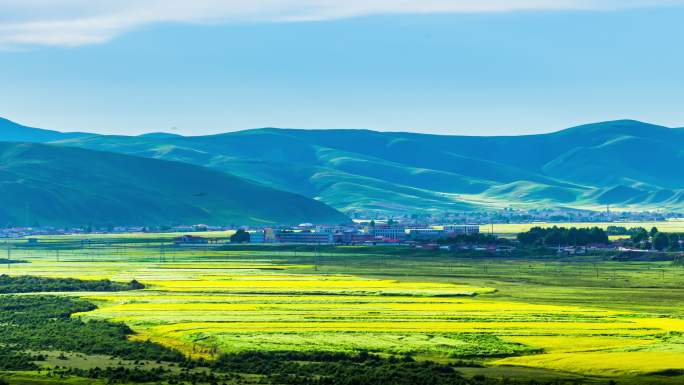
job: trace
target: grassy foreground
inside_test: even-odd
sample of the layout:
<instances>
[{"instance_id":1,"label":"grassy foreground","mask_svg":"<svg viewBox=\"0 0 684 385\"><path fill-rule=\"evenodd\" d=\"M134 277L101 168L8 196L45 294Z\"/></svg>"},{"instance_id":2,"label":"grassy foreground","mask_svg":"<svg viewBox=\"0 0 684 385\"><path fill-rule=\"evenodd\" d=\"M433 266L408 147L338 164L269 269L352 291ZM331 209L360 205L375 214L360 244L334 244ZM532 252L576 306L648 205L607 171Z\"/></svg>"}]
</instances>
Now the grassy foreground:
<instances>
[{"instance_id":1,"label":"grassy foreground","mask_svg":"<svg viewBox=\"0 0 684 385\"><path fill-rule=\"evenodd\" d=\"M77 315L84 319L99 319L124 322L136 332L135 340L156 342L178 350L193 358L217 359L221 353L298 351L303 353L336 352L355 354L366 351L381 355L405 355L442 362L474 361L483 366L458 369L469 376L578 379L605 384L604 378L624 383L684 383L684 297L682 269L667 262L616 262L597 257L561 260L554 256L531 259L465 259L450 255L392 249L233 246L220 250L172 248L139 237L126 243L83 244L72 240L24 249L16 244L11 256L31 263L3 265L3 274L29 275L129 282L134 279L146 285L143 291L63 293L95 302L100 308Z\"/></svg>"}]
</instances>

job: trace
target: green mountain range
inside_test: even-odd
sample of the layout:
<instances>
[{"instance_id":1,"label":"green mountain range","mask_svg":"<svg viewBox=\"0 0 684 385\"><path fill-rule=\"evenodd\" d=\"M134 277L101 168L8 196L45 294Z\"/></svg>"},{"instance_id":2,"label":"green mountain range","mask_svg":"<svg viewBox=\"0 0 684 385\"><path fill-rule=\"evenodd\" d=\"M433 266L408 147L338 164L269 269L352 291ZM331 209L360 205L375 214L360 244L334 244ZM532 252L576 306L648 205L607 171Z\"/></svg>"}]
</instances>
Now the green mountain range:
<instances>
[{"instance_id":1,"label":"green mountain range","mask_svg":"<svg viewBox=\"0 0 684 385\"><path fill-rule=\"evenodd\" d=\"M684 208L684 177L677 172L684 166L684 129L664 127L631 120L622 120L585 125L547 134L496 137L428 135L424 134L357 130L307 130L264 128L217 135L188 137L171 134L151 134L133 137L123 136L82 135L54 139L55 144L122 153L143 157L178 161L206 167L266 184L272 187L315 198L342 211L369 210L389 212L452 211L477 209L485 207L549 207L600 208L608 204L619 208L649 209L662 208L677 210Z\"/></svg>"},{"instance_id":2,"label":"green mountain range","mask_svg":"<svg viewBox=\"0 0 684 385\"><path fill-rule=\"evenodd\" d=\"M33 143L18 143L0 142L0 226L55 225L64 226L87 225L105 226L109 225L216 224L285 224L306 222L329 223L341 223L349 221L344 215L324 204L303 196L281 191L228 174L189 164L62 146Z\"/></svg>"}]
</instances>

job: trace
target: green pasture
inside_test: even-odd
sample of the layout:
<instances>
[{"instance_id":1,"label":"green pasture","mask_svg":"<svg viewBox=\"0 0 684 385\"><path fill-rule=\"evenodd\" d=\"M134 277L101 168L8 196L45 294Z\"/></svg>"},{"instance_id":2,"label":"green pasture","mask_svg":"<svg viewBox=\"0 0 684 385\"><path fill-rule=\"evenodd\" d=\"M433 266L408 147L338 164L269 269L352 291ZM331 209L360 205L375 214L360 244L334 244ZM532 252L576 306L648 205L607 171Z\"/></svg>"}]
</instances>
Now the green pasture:
<instances>
[{"instance_id":1,"label":"green pasture","mask_svg":"<svg viewBox=\"0 0 684 385\"><path fill-rule=\"evenodd\" d=\"M95 237L84 243L80 237L48 237L31 247L21 241L10 242L9 256L29 263L0 265L0 274L107 279L125 282L135 279L149 286L143 291L111 293L68 293L94 301L100 309L79 315L87 319L103 319L125 322L143 339L149 339L180 350L190 356L211 359L222 352L302 350L307 351L371 352L389 355L406 354L442 362L466 359L478 361L484 368L466 370L470 373L511 374L522 377L539 375L600 381L602 375L629 383L677 383L678 375L661 381L653 373L664 368L679 370L678 358L684 362L684 341L677 333L684 333L684 269L668 261L646 262L619 262L603 254L561 258L553 253L523 258L490 255L475 257L444 252L384 246L368 247L229 245L218 248L194 247L175 247L157 234ZM592 362L601 362L603 367L588 369ZM620 355L620 362L612 362L611 355Z\"/></svg>"}]
</instances>

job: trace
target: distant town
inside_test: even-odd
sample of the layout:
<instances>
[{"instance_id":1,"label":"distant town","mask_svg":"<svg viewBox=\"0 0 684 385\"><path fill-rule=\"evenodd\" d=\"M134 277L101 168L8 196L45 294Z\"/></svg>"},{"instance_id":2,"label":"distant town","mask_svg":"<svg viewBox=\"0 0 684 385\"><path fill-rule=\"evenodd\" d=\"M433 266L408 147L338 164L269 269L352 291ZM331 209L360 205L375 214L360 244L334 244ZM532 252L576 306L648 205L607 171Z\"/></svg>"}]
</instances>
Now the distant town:
<instances>
[{"instance_id":1,"label":"distant town","mask_svg":"<svg viewBox=\"0 0 684 385\"><path fill-rule=\"evenodd\" d=\"M156 233L179 234L168 238L176 246L215 246L230 243L264 244L355 245L408 245L420 248L453 248L454 239L459 238L462 244L466 236L468 245L461 247L473 250L495 251L510 250L511 246L496 240L494 236L494 224L527 224L529 229L536 224L548 225L556 223L561 226L573 223L614 223L613 228L620 228L620 223L653 222L682 218L682 214L661 212L624 212L612 211L608 208L601 212L584 210L556 209L531 210L525 211L508 209L499 211L451 213L435 215L408 215L401 217L390 217L377 214L363 218L358 215L350 223L335 225L304 223L298 225L257 227L251 226L219 226L202 224L152 227L146 226L117 226L97 227L87 226L71 228L47 227L14 227L0 228L0 238L27 238L28 243L37 243L40 236L65 235ZM567 253L581 252L584 248L576 248L566 245L558 252ZM622 245L617 242L612 242L611 248ZM229 231L231 235L221 234ZM479 234L484 236L472 237ZM493 236L488 238L483 235Z\"/></svg>"}]
</instances>

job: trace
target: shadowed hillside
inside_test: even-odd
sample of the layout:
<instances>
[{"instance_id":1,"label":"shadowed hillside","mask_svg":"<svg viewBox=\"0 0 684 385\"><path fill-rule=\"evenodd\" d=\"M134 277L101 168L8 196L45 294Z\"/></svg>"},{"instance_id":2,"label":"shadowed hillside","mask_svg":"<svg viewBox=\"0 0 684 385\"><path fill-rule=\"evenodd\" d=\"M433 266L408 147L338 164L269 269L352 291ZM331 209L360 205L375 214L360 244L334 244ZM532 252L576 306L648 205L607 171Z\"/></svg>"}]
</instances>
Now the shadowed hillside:
<instances>
[{"instance_id":1,"label":"shadowed hillside","mask_svg":"<svg viewBox=\"0 0 684 385\"><path fill-rule=\"evenodd\" d=\"M79 133L65 133L24 126L3 118L0 118L0 141L17 142L35 142L39 143L83 137L92 135L93 134Z\"/></svg>"},{"instance_id":2,"label":"shadowed hillside","mask_svg":"<svg viewBox=\"0 0 684 385\"><path fill-rule=\"evenodd\" d=\"M294 194L280 191L237 177L194 165L54 145L15 143L0 143L0 222L4 225L98 225L193 224L197 223L218 224L255 224L317 222L346 222L345 216L320 202Z\"/></svg>"}]
</instances>

